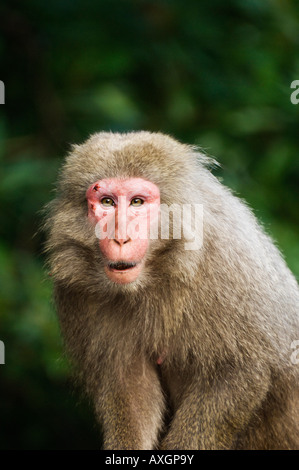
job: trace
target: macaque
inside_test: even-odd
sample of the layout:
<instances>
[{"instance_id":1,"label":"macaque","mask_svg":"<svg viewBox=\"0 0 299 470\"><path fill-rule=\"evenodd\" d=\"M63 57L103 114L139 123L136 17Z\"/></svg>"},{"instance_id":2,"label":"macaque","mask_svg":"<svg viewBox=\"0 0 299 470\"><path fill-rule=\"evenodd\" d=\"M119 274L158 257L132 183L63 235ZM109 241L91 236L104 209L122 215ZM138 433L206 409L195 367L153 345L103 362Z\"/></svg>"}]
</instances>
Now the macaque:
<instances>
[{"instance_id":1,"label":"macaque","mask_svg":"<svg viewBox=\"0 0 299 470\"><path fill-rule=\"evenodd\" d=\"M92 398L95 414L103 432L103 449L116 450L299 449L299 361L294 361L294 345L299 339L299 293L297 283L275 245L260 226L250 209L217 180L210 171L211 161L196 149L160 133L132 132L124 134L98 132L81 145L74 145L63 166L58 182L56 199L50 204L46 225L48 233L47 249L54 287L58 314L65 345L87 394Z\"/></svg>"}]
</instances>

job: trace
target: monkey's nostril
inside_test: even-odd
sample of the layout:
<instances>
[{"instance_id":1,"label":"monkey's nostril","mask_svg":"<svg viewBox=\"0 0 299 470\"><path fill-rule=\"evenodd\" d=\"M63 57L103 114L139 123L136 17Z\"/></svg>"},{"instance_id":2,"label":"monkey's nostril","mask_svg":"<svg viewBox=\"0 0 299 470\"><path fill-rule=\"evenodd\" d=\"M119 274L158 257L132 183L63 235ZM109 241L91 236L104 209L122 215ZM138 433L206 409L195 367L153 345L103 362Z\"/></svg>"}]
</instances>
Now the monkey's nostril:
<instances>
[{"instance_id":1,"label":"monkey's nostril","mask_svg":"<svg viewBox=\"0 0 299 470\"><path fill-rule=\"evenodd\" d=\"M114 238L115 243L116 243L121 246L129 242L130 240L130 238L126 239L127 240L123 239L120 239Z\"/></svg>"}]
</instances>

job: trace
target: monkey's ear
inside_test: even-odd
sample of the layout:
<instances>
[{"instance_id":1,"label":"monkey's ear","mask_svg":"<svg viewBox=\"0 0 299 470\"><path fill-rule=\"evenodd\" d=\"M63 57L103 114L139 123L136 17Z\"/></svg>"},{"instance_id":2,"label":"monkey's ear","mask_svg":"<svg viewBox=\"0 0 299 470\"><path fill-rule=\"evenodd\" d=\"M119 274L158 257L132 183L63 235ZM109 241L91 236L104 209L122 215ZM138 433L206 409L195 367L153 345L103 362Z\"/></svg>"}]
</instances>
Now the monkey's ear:
<instances>
[{"instance_id":1,"label":"monkey's ear","mask_svg":"<svg viewBox=\"0 0 299 470\"><path fill-rule=\"evenodd\" d=\"M197 146L191 146L193 150L197 157L198 162L203 166L209 170L211 171L217 168L221 168L221 164L215 159L207 154L204 149L201 148Z\"/></svg>"},{"instance_id":2,"label":"monkey's ear","mask_svg":"<svg viewBox=\"0 0 299 470\"><path fill-rule=\"evenodd\" d=\"M76 144L71 144L70 147L70 152L74 152L75 150L79 149L80 145Z\"/></svg>"}]
</instances>

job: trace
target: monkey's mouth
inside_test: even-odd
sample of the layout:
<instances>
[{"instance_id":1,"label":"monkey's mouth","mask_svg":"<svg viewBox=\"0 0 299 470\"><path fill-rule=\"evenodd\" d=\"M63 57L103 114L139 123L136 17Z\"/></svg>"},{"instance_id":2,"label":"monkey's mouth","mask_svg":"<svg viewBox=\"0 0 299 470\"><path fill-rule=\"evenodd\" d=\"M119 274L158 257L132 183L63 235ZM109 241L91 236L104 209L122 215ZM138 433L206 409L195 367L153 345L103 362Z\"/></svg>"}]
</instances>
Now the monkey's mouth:
<instances>
[{"instance_id":1,"label":"monkey's mouth","mask_svg":"<svg viewBox=\"0 0 299 470\"><path fill-rule=\"evenodd\" d=\"M123 261L108 261L107 259L107 263L105 267L105 272L108 278L117 284L128 284L136 280L140 274L142 269L143 261L129 262Z\"/></svg>"},{"instance_id":2,"label":"monkey's mouth","mask_svg":"<svg viewBox=\"0 0 299 470\"><path fill-rule=\"evenodd\" d=\"M108 264L108 268L113 271L126 271L133 268L137 265L137 263L131 262L111 262L109 263Z\"/></svg>"}]
</instances>

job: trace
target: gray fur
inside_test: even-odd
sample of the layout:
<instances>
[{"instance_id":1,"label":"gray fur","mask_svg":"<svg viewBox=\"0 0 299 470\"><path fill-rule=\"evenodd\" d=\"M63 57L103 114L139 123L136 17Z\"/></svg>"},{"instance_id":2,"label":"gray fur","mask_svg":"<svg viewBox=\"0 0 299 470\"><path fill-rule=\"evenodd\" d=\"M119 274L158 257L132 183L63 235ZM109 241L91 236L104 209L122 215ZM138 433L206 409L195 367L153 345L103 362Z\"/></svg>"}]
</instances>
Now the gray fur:
<instances>
[{"instance_id":1,"label":"gray fur","mask_svg":"<svg viewBox=\"0 0 299 470\"><path fill-rule=\"evenodd\" d=\"M249 208L217 180L208 169L210 161L193 147L181 144L167 135L145 132L127 134L97 133L80 146L74 146L62 169L57 188L57 198L49 205L47 250L55 287L55 295L60 322L67 349L76 364L87 391L93 399L97 416L103 427L105 449L299 449L298 386L299 366L291 363L292 341L299 339L299 295L297 283L274 244L258 223ZM160 187L162 204L201 203L204 207L204 246L198 251L185 251L184 240L157 240L150 247L144 269L138 280L128 285L117 285L107 279L94 231L87 219L86 191L90 184L102 178L141 176ZM157 359L166 350L166 355L162 366L157 366Z\"/></svg>"}]
</instances>

